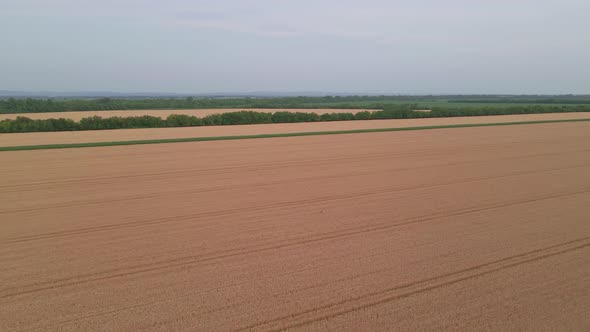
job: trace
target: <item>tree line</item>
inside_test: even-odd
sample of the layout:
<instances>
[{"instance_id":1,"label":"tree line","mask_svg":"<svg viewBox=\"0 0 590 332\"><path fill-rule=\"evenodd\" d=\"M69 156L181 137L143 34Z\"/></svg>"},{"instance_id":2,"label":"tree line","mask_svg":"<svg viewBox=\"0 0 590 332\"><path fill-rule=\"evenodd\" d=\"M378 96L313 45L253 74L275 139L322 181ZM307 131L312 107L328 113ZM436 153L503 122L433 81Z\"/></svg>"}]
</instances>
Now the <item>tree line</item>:
<instances>
[{"instance_id":1,"label":"tree line","mask_svg":"<svg viewBox=\"0 0 590 332\"><path fill-rule=\"evenodd\" d=\"M274 98L195 98L191 97L183 98L158 98L136 99L103 98L93 99L35 99L31 98L19 99L11 98L0 100L0 114L36 113L49 112L87 111L112 110L138 110L161 109L195 109L218 108L266 108L270 109L277 108L355 108L382 109L387 102L391 102L397 97L379 96L354 96L336 97L296 97Z\"/></svg>"},{"instance_id":2,"label":"tree line","mask_svg":"<svg viewBox=\"0 0 590 332\"><path fill-rule=\"evenodd\" d=\"M444 117L473 116L550 113L575 112L590 112L590 106L517 106L505 108L434 108L429 112L419 112L413 111L411 105L394 105L378 111L365 111L354 113L331 113L321 114L302 112L278 112L270 113L266 112L242 111L214 114L203 117L173 114L164 119L152 116L120 117L103 118L99 116L95 116L84 118L79 121L61 118L57 119L44 119L36 120L24 117L18 117L14 120L9 119L0 121L0 133L43 132L118 129L146 128L185 127L250 124L309 122L390 119L423 118Z\"/></svg>"},{"instance_id":3,"label":"tree line","mask_svg":"<svg viewBox=\"0 0 590 332\"><path fill-rule=\"evenodd\" d=\"M182 109L231 108L239 109L254 108L274 109L285 108L298 108L302 109L325 108L353 109L359 108L379 110L388 107L401 104L413 104L414 107L419 108L416 103L446 102L455 103L477 103L481 104L490 103L513 104L590 104L590 96L563 96L545 97L517 96L507 97L482 95L484 96L336 96L314 97L283 97L261 98L246 97L234 98L207 98L203 97L169 98L145 98L141 99L121 98L58 99L12 98L0 99L0 114L83 111L118 110Z\"/></svg>"}]
</instances>

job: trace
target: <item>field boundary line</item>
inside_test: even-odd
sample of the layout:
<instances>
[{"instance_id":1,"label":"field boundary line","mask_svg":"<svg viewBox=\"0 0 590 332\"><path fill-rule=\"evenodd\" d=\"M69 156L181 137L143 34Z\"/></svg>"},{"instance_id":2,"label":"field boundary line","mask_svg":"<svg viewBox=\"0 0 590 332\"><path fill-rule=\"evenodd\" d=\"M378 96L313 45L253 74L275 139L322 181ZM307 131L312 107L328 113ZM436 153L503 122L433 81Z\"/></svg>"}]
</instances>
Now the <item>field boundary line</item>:
<instances>
[{"instance_id":1,"label":"field boundary line","mask_svg":"<svg viewBox=\"0 0 590 332\"><path fill-rule=\"evenodd\" d=\"M584 119L545 120L531 121L506 122L492 123L480 123L426 126L386 128L358 129L334 131L300 132L272 134L238 135L239 136L221 136L199 137L175 138L165 139L143 140L118 141L102 142L74 143L38 145L12 146L0 147L0 151L16 151L35 150L58 149L76 148L99 147L153 144L174 143L212 141L270 138L289 137L315 136L328 135L368 133L426 130L461 128L519 125L559 123L580 122L589 122L590 118Z\"/></svg>"}]
</instances>

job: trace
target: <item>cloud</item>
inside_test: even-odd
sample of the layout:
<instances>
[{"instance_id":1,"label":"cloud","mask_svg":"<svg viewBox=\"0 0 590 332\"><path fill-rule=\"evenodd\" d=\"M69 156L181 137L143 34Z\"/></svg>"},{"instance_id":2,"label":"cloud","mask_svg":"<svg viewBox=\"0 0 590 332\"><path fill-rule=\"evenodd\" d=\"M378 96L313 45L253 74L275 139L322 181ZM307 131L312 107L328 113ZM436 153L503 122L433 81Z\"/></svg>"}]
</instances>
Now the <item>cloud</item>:
<instances>
[{"instance_id":1,"label":"cloud","mask_svg":"<svg viewBox=\"0 0 590 332\"><path fill-rule=\"evenodd\" d=\"M287 25L272 21L258 19L256 13L249 13L242 11L237 12L217 10L202 10L198 11L183 11L175 13L162 20L164 24L183 27L201 29L210 29L228 32L249 34L261 36L282 37L292 36L296 34L294 30L289 28Z\"/></svg>"}]
</instances>

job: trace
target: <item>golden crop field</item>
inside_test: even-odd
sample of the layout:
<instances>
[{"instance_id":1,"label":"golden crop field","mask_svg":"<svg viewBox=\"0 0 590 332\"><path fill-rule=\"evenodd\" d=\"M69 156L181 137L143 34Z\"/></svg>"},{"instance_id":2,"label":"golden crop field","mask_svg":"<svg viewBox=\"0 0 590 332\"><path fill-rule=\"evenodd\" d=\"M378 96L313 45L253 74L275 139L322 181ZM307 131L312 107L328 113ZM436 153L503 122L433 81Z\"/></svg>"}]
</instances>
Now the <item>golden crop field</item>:
<instances>
[{"instance_id":1,"label":"golden crop field","mask_svg":"<svg viewBox=\"0 0 590 332\"><path fill-rule=\"evenodd\" d=\"M54 150L0 152L0 262L0 321L4 330L198 330L202 331L355 330L481 330L583 330L590 326L588 279L590 272L590 122L412 131Z\"/></svg>"}]
</instances>

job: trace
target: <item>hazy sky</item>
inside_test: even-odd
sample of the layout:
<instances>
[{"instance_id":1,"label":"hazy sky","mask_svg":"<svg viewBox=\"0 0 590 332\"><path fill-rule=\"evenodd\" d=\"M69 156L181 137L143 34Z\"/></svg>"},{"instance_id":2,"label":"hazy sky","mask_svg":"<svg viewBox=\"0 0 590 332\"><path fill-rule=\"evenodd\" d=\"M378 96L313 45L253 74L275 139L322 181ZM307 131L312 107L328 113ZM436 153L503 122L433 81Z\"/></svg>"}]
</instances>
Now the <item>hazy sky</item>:
<instances>
[{"instance_id":1,"label":"hazy sky","mask_svg":"<svg viewBox=\"0 0 590 332\"><path fill-rule=\"evenodd\" d=\"M240 91L319 91L397 93L590 93L590 0L580 0L292 0L0 0L0 90L51 90L58 91L103 90L127 92L149 91L198 93Z\"/></svg>"}]
</instances>

